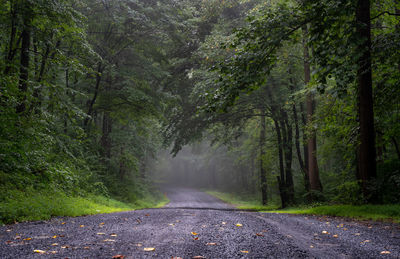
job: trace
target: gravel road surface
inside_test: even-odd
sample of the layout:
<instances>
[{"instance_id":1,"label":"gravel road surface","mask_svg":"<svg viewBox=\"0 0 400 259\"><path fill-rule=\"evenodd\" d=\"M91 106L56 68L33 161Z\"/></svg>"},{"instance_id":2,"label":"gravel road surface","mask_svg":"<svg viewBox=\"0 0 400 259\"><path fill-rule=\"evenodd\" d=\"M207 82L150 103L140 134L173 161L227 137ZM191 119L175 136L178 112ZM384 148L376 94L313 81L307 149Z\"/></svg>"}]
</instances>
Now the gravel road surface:
<instances>
[{"instance_id":1,"label":"gravel road surface","mask_svg":"<svg viewBox=\"0 0 400 259\"><path fill-rule=\"evenodd\" d=\"M166 193L171 202L162 209L153 209L71 218L54 218L48 221L29 222L10 225L0 227L0 258L206 258L400 258L400 230L399 225L387 223L365 222L358 222L336 218L250 212L235 210L230 206L202 192L183 188L178 189L167 189Z\"/></svg>"}]
</instances>

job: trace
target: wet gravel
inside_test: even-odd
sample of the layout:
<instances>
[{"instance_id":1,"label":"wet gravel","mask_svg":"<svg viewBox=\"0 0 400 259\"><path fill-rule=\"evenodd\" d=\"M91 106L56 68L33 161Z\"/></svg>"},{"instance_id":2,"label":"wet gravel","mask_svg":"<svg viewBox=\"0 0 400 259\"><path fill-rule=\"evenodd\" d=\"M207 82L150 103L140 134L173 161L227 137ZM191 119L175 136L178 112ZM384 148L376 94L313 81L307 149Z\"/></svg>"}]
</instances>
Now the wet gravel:
<instances>
[{"instance_id":1,"label":"wet gravel","mask_svg":"<svg viewBox=\"0 0 400 259\"><path fill-rule=\"evenodd\" d=\"M400 258L400 230L399 225L387 223L367 222L358 222L328 217L305 216L237 211L230 206L206 194L188 189L166 190L171 202L165 208L144 210L70 218L57 218L47 221L29 222L10 225L0 227L0 258L112 258L119 255L129 258L263 258ZM34 252L34 250L42 250L43 254Z\"/></svg>"}]
</instances>

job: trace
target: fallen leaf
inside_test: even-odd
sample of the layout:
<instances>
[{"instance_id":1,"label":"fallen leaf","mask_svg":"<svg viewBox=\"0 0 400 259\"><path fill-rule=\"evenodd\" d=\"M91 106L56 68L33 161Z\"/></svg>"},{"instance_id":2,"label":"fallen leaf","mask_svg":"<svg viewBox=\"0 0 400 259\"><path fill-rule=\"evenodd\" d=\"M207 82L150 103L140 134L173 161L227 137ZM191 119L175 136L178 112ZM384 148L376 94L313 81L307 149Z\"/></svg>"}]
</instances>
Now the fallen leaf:
<instances>
[{"instance_id":1,"label":"fallen leaf","mask_svg":"<svg viewBox=\"0 0 400 259\"><path fill-rule=\"evenodd\" d=\"M314 248L314 246L312 245L310 245L310 248Z\"/></svg>"},{"instance_id":2,"label":"fallen leaf","mask_svg":"<svg viewBox=\"0 0 400 259\"><path fill-rule=\"evenodd\" d=\"M172 223L170 223L169 226L174 226L174 224Z\"/></svg>"},{"instance_id":3,"label":"fallen leaf","mask_svg":"<svg viewBox=\"0 0 400 259\"><path fill-rule=\"evenodd\" d=\"M86 246L82 248L86 249L90 249L90 247Z\"/></svg>"},{"instance_id":4,"label":"fallen leaf","mask_svg":"<svg viewBox=\"0 0 400 259\"><path fill-rule=\"evenodd\" d=\"M54 244L51 244L51 246L58 246L60 244L56 243L52 243Z\"/></svg>"},{"instance_id":5,"label":"fallen leaf","mask_svg":"<svg viewBox=\"0 0 400 259\"><path fill-rule=\"evenodd\" d=\"M67 223L65 222L60 223L63 225Z\"/></svg>"},{"instance_id":6,"label":"fallen leaf","mask_svg":"<svg viewBox=\"0 0 400 259\"><path fill-rule=\"evenodd\" d=\"M322 230L322 234L330 234L328 232L324 230L323 232Z\"/></svg>"},{"instance_id":7,"label":"fallen leaf","mask_svg":"<svg viewBox=\"0 0 400 259\"><path fill-rule=\"evenodd\" d=\"M142 247L143 245L139 243L135 245L138 247Z\"/></svg>"},{"instance_id":8,"label":"fallen leaf","mask_svg":"<svg viewBox=\"0 0 400 259\"><path fill-rule=\"evenodd\" d=\"M192 235L197 235L199 234L195 232L191 232Z\"/></svg>"},{"instance_id":9,"label":"fallen leaf","mask_svg":"<svg viewBox=\"0 0 400 259\"><path fill-rule=\"evenodd\" d=\"M41 250L34 250L34 253L45 254L46 252L47 251Z\"/></svg>"},{"instance_id":10,"label":"fallen leaf","mask_svg":"<svg viewBox=\"0 0 400 259\"><path fill-rule=\"evenodd\" d=\"M370 240L365 240L359 243L361 243L362 244L370 242Z\"/></svg>"},{"instance_id":11,"label":"fallen leaf","mask_svg":"<svg viewBox=\"0 0 400 259\"><path fill-rule=\"evenodd\" d=\"M16 235L14 239L21 239L21 236L17 235Z\"/></svg>"},{"instance_id":12,"label":"fallen leaf","mask_svg":"<svg viewBox=\"0 0 400 259\"><path fill-rule=\"evenodd\" d=\"M102 241L106 242L115 242L115 240L111 239L106 239Z\"/></svg>"},{"instance_id":13,"label":"fallen leaf","mask_svg":"<svg viewBox=\"0 0 400 259\"><path fill-rule=\"evenodd\" d=\"M11 229L7 229L6 232L11 232Z\"/></svg>"},{"instance_id":14,"label":"fallen leaf","mask_svg":"<svg viewBox=\"0 0 400 259\"><path fill-rule=\"evenodd\" d=\"M57 238L57 235L55 235L52 237L53 239Z\"/></svg>"},{"instance_id":15,"label":"fallen leaf","mask_svg":"<svg viewBox=\"0 0 400 259\"><path fill-rule=\"evenodd\" d=\"M115 259L122 259L126 256L120 255L116 255L111 258Z\"/></svg>"},{"instance_id":16,"label":"fallen leaf","mask_svg":"<svg viewBox=\"0 0 400 259\"><path fill-rule=\"evenodd\" d=\"M184 258L178 257L171 257L171 259L182 259Z\"/></svg>"},{"instance_id":17,"label":"fallen leaf","mask_svg":"<svg viewBox=\"0 0 400 259\"><path fill-rule=\"evenodd\" d=\"M291 238L293 237L290 235L286 235L286 237Z\"/></svg>"},{"instance_id":18,"label":"fallen leaf","mask_svg":"<svg viewBox=\"0 0 400 259\"><path fill-rule=\"evenodd\" d=\"M244 226L240 223L237 223L236 225L237 227L241 227Z\"/></svg>"},{"instance_id":19,"label":"fallen leaf","mask_svg":"<svg viewBox=\"0 0 400 259\"><path fill-rule=\"evenodd\" d=\"M336 234L334 235L333 236L333 237L338 238L338 235Z\"/></svg>"},{"instance_id":20,"label":"fallen leaf","mask_svg":"<svg viewBox=\"0 0 400 259\"><path fill-rule=\"evenodd\" d=\"M9 240L4 243L9 244L13 243L13 241Z\"/></svg>"},{"instance_id":21,"label":"fallen leaf","mask_svg":"<svg viewBox=\"0 0 400 259\"><path fill-rule=\"evenodd\" d=\"M344 231L345 229L345 231L349 229L345 228L343 228Z\"/></svg>"},{"instance_id":22,"label":"fallen leaf","mask_svg":"<svg viewBox=\"0 0 400 259\"><path fill-rule=\"evenodd\" d=\"M198 240L200 238L196 237L192 240Z\"/></svg>"},{"instance_id":23,"label":"fallen leaf","mask_svg":"<svg viewBox=\"0 0 400 259\"><path fill-rule=\"evenodd\" d=\"M226 225L226 222L222 222L223 225Z\"/></svg>"},{"instance_id":24,"label":"fallen leaf","mask_svg":"<svg viewBox=\"0 0 400 259\"><path fill-rule=\"evenodd\" d=\"M85 225L80 225L80 227L85 227Z\"/></svg>"},{"instance_id":25,"label":"fallen leaf","mask_svg":"<svg viewBox=\"0 0 400 259\"><path fill-rule=\"evenodd\" d=\"M143 249L145 250L143 251L155 251L155 248L153 247L148 247Z\"/></svg>"},{"instance_id":26,"label":"fallen leaf","mask_svg":"<svg viewBox=\"0 0 400 259\"><path fill-rule=\"evenodd\" d=\"M117 234L113 233L111 234L110 235L110 236L115 237L117 237Z\"/></svg>"},{"instance_id":27,"label":"fallen leaf","mask_svg":"<svg viewBox=\"0 0 400 259\"><path fill-rule=\"evenodd\" d=\"M61 246L61 248L66 249L70 247L71 246L66 245L65 246Z\"/></svg>"},{"instance_id":28,"label":"fallen leaf","mask_svg":"<svg viewBox=\"0 0 400 259\"><path fill-rule=\"evenodd\" d=\"M33 238L26 238L22 240L28 241L32 239Z\"/></svg>"},{"instance_id":29,"label":"fallen leaf","mask_svg":"<svg viewBox=\"0 0 400 259\"><path fill-rule=\"evenodd\" d=\"M145 216L150 216L150 214L145 214Z\"/></svg>"},{"instance_id":30,"label":"fallen leaf","mask_svg":"<svg viewBox=\"0 0 400 259\"><path fill-rule=\"evenodd\" d=\"M105 233L100 232L98 233L96 234L98 235L105 235Z\"/></svg>"},{"instance_id":31,"label":"fallen leaf","mask_svg":"<svg viewBox=\"0 0 400 259\"><path fill-rule=\"evenodd\" d=\"M249 251L245 250L241 250L240 252L248 254L246 253L249 253Z\"/></svg>"},{"instance_id":32,"label":"fallen leaf","mask_svg":"<svg viewBox=\"0 0 400 259\"><path fill-rule=\"evenodd\" d=\"M356 236L360 236L362 234L358 233L353 234Z\"/></svg>"},{"instance_id":33,"label":"fallen leaf","mask_svg":"<svg viewBox=\"0 0 400 259\"><path fill-rule=\"evenodd\" d=\"M257 236L264 236L264 235L260 233L256 233Z\"/></svg>"},{"instance_id":34,"label":"fallen leaf","mask_svg":"<svg viewBox=\"0 0 400 259\"><path fill-rule=\"evenodd\" d=\"M98 225L104 225L106 223L103 222Z\"/></svg>"},{"instance_id":35,"label":"fallen leaf","mask_svg":"<svg viewBox=\"0 0 400 259\"><path fill-rule=\"evenodd\" d=\"M196 256L192 257L192 259L205 259L205 257L203 256Z\"/></svg>"},{"instance_id":36,"label":"fallen leaf","mask_svg":"<svg viewBox=\"0 0 400 259\"><path fill-rule=\"evenodd\" d=\"M380 254L391 254L391 252L389 251L381 251Z\"/></svg>"},{"instance_id":37,"label":"fallen leaf","mask_svg":"<svg viewBox=\"0 0 400 259\"><path fill-rule=\"evenodd\" d=\"M59 237L64 237L66 235L59 235Z\"/></svg>"},{"instance_id":38,"label":"fallen leaf","mask_svg":"<svg viewBox=\"0 0 400 259\"><path fill-rule=\"evenodd\" d=\"M57 251L49 251L49 253L53 254L57 254Z\"/></svg>"},{"instance_id":39,"label":"fallen leaf","mask_svg":"<svg viewBox=\"0 0 400 259\"><path fill-rule=\"evenodd\" d=\"M208 243L205 245L212 246L216 245L216 243Z\"/></svg>"}]
</instances>

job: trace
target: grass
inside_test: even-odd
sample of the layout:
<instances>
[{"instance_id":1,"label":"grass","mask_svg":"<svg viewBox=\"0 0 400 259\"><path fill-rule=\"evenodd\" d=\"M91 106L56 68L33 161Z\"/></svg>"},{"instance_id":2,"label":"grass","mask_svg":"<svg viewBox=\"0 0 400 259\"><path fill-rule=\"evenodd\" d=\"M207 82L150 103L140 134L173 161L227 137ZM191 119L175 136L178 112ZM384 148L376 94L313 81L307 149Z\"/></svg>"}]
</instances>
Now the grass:
<instances>
[{"instance_id":1,"label":"grass","mask_svg":"<svg viewBox=\"0 0 400 259\"><path fill-rule=\"evenodd\" d=\"M102 213L108 213L132 210L153 207L160 207L166 204L168 200L164 195L161 201L149 197L141 200L137 200L134 204L125 203L106 197L97 195L90 195L86 197L71 197L62 192L39 192L12 190L7 193L7 198L0 201L0 224L7 224L17 222L39 220L47 220L54 216L74 216L90 215Z\"/></svg>"},{"instance_id":2,"label":"grass","mask_svg":"<svg viewBox=\"0 0 400 259\"><path fill-rule=\"evenodd\" d=\"M323 215L350 218L360 220L388 221L391 222L400 223L400 205L396 204L382 205L330 205L299 207L293 207L282 209L278 209L278 206L264 206L260 205L260 201L251 197L241 196L214 191L206 191L207 193L235 206L240 209L246 209L259 211L263 212L274 213L304 214L309 215Z\"/></svg>"}]
</instances>

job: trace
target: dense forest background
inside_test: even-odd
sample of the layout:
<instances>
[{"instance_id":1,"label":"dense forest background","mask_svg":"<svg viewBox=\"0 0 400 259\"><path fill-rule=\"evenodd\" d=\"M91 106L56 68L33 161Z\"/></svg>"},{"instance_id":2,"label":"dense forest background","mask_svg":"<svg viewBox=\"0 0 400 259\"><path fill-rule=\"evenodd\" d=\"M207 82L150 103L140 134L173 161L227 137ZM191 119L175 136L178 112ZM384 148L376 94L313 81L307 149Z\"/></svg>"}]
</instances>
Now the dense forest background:
<instances>
[{"instance_id":1,"label":"dense forest background","mask_svg":"<svg viewBox=\"0 0 400 259\"><path fill-rule=\"evenodd\" d=\"M302 0L230 0L114 0L0 0L0 220L6 222L28 218L35 211L38 217L79 213L64 210L72 199L70 206L94 204L115 207L127 206L113 199L139 207L154 206L164 199L156 187L161 182L189 185L254 197L263 205L276 204L282 207L307 203L361 204L366 203L400 203L400 2L392 0L324 0L320 1ZM171 150L178 157L171 159L169 154Z\"/></svg>"}]
</instances>

